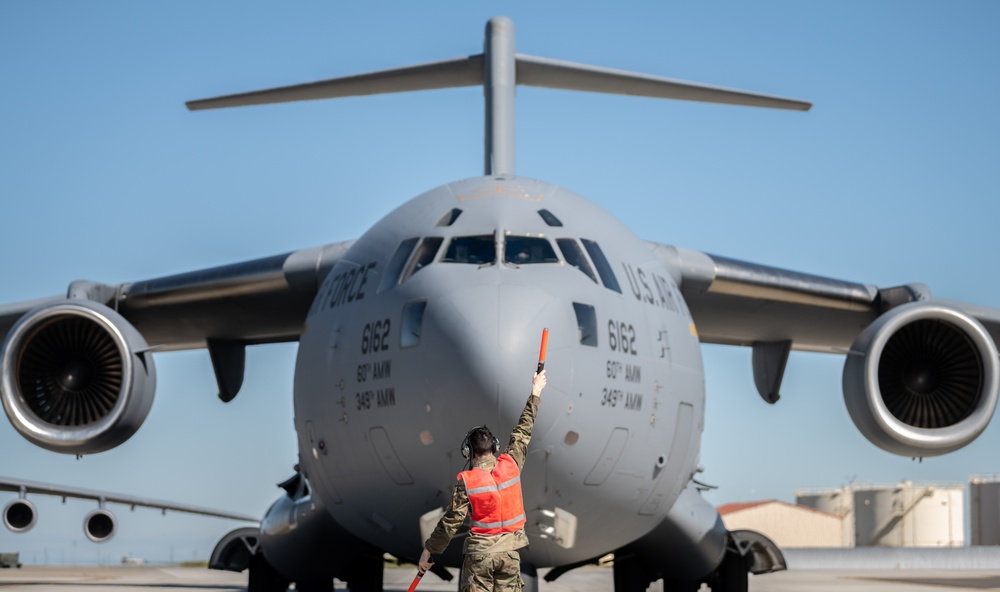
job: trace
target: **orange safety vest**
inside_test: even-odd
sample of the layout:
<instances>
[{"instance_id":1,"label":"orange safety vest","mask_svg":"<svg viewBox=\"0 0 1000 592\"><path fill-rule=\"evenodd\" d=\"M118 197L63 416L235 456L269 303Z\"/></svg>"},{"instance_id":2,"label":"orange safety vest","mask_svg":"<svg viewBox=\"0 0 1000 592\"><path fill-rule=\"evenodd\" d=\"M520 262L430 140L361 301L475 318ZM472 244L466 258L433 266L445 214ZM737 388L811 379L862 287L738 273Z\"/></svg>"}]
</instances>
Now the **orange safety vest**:
<instances>
[{"instance_id":1,"label":"orange safety vest","mask_svg":"<svg viewBox=\"0 0 1000 592\"><path fill-rule=\"evenodd\" d=\"M491 472L477 467L460 473L458 477L464 481L472 509L471 532L478 534L491 535L515 532L523 527L526 522L520 486L520 472L513 458L504 453L498 456L496 466Z\"/></svg>"}]
</instances>

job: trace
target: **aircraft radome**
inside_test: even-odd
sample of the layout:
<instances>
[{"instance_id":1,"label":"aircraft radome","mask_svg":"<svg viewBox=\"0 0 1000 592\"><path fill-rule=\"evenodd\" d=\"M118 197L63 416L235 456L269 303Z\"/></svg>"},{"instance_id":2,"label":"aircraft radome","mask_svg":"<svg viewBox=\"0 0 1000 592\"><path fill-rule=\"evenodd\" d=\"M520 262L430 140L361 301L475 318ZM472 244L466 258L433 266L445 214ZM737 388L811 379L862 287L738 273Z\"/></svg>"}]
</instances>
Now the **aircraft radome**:
<instances>
[{"instance_id":1,"label":"aircraft radome","mask_svg":"<svg viewBox=\"0 0 1000 592\"><path fill-rule=\"evenodd\" d=\"M785 270L644 240L583 197L546 182L517 176L514 165L514 89L520 85L808 111L803 101L515 53L512 21L498 16L487 23L484 53L428 64L191 102L191 110L480 85L487 94L484 175L445 183L401 205L355 239L210 269L116 285L76 281L63 296L7 305L0 312L5 338L1 359L3 406L12 424L30 443L65 454L95 454L121 445L142 427L155 391L154 351L207 348L223 401L237 396L242 385L247 345L298 341L293 408L299 447L298 469L257 528L238 529L217 544L211 566L249 572L250 590L328 590L335 576L355 590L381 590L383 553L411 560L446 502L454 476L463 466L454 427L487 423L502 433L521 409L540 331L549 327L548 382L522 480L531 546L522 553L526 585L537 588L536 568L552 567L548 579L615 552L614 581L617 592L634 592L661 578L676 590L695 590L703 581L727 592L747 589L747 574L784 569L780 549L757 532L727 532L716 510L700 496L696 482L705 403L701 342L752 347L755 385L764 400L776 401L790 350L845 353L844 398L855 425L876 447L911 458L941 455L969 444L986 428L997 404L999 310L932 298L922 284L880 287ZM5 522L15 530L31 528L35 509L18 501L4 509ZM460 544L453 543L438 565L458 565ZM19 491L45 488L9 480L4 486Z\"/></svg>"}]
</instances>

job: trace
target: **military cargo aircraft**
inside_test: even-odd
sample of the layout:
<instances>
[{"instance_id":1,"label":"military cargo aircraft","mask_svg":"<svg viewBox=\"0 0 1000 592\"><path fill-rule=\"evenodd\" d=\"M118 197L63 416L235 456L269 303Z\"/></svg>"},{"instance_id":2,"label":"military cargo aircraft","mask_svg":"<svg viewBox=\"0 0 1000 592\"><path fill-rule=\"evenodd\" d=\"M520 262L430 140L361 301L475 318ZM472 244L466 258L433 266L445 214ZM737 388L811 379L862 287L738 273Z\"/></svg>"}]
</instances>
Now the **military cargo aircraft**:
<instances>
[{"instance_id":1,"label":"military cargo aircraft","mask_svg":"<svg viewBox=\"0 0 1000 592\"><path fill-rule=\"evenodd\" d=\"M117 285L74 281L63 296L7 305L0 312L5 341L0 359L3 406L17 432L41 448L68 454L95 454L121 445L142 427L155 391L154 351L207 348L223 400L232 400L241 389L247 345L298 341L293 398L299 467L258 527L238 528L218 542L211 566L249 572L249 590L329 590L334 577L356 590L381 590L384 552L412 561L449 499L454 476L465 466L457 446L468 425L512 426L525 400L540 331L549 327L548 382L522 479L531 545L522 552L527 589L538 589L537 568L549 567L548 580L614 552L615 591L635 592L662 578L669 589L695 590L705 581L716 591L747 590L747 576L784 568L780 550L759 533L727 530L714 508L699 495L697 473L705 404L702 342L751 347L756 390L769 402L777 400L790 350L845 354L844 401L859 431L881 449L912 458L952 452L972 442L987 426L997 404L1000 310L934 299L922 284L881 287L807 274L644 240L585 198L543 181L516 176L514 161L514 90L519 85L808 111L804 101L520 54L515 51L513 23L499 16L487 23L484 53L445 61L191 102L192 110L481 85L486 99L484 174L439 186L402 204L357 238L231 265ZM437 566L458 566L461 546L454 542ZM21 502L11 504L21 525L29 509Z\"/></svg>"}]
</instances>

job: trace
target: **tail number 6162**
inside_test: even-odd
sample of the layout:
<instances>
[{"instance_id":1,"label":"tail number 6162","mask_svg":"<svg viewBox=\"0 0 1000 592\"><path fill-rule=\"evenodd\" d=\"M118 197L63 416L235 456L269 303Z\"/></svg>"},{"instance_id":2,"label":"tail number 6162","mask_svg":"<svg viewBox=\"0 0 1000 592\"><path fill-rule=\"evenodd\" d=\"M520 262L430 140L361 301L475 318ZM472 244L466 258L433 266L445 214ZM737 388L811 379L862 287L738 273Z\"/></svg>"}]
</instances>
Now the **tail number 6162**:
<instances>
[{"instance_id":1,"label":"tail number 6162","mask_svg":"<svg viewBox=\"0 0 1000 592\"><path fill-rule=\"evenodd\" d=\"M365 324L362 335L361 352L363 354L373 353L385 351L389 350L389 334L391 326L390 320L387 318L381 320Z\"/></svg>"}]
</instances>

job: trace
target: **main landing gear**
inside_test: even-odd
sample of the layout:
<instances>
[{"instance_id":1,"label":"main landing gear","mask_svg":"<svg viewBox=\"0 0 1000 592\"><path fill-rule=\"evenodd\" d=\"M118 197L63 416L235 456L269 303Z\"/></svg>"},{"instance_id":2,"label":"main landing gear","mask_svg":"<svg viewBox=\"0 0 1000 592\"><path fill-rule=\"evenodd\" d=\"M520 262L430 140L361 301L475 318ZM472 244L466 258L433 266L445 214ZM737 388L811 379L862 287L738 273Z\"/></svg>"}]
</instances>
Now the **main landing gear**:
<instances>
[{"instance_id":1,"label":"main landing gear","mask_svg":"<svg viewBox=\"0 0 1000 592\"><path fill-rule=\"evenodd\" d=\"M703 579L712 592L749 592L747 559L735 549L727 548L723 561L715 571ZM615 558L613 569L614 592L646 592L650 585L659 578L650 566L639 557L632 555L625 555ZM702 581L680 581L664 578L662 590L672 592L696 592L701 588Z\"/></svg>"}]
</instances>

